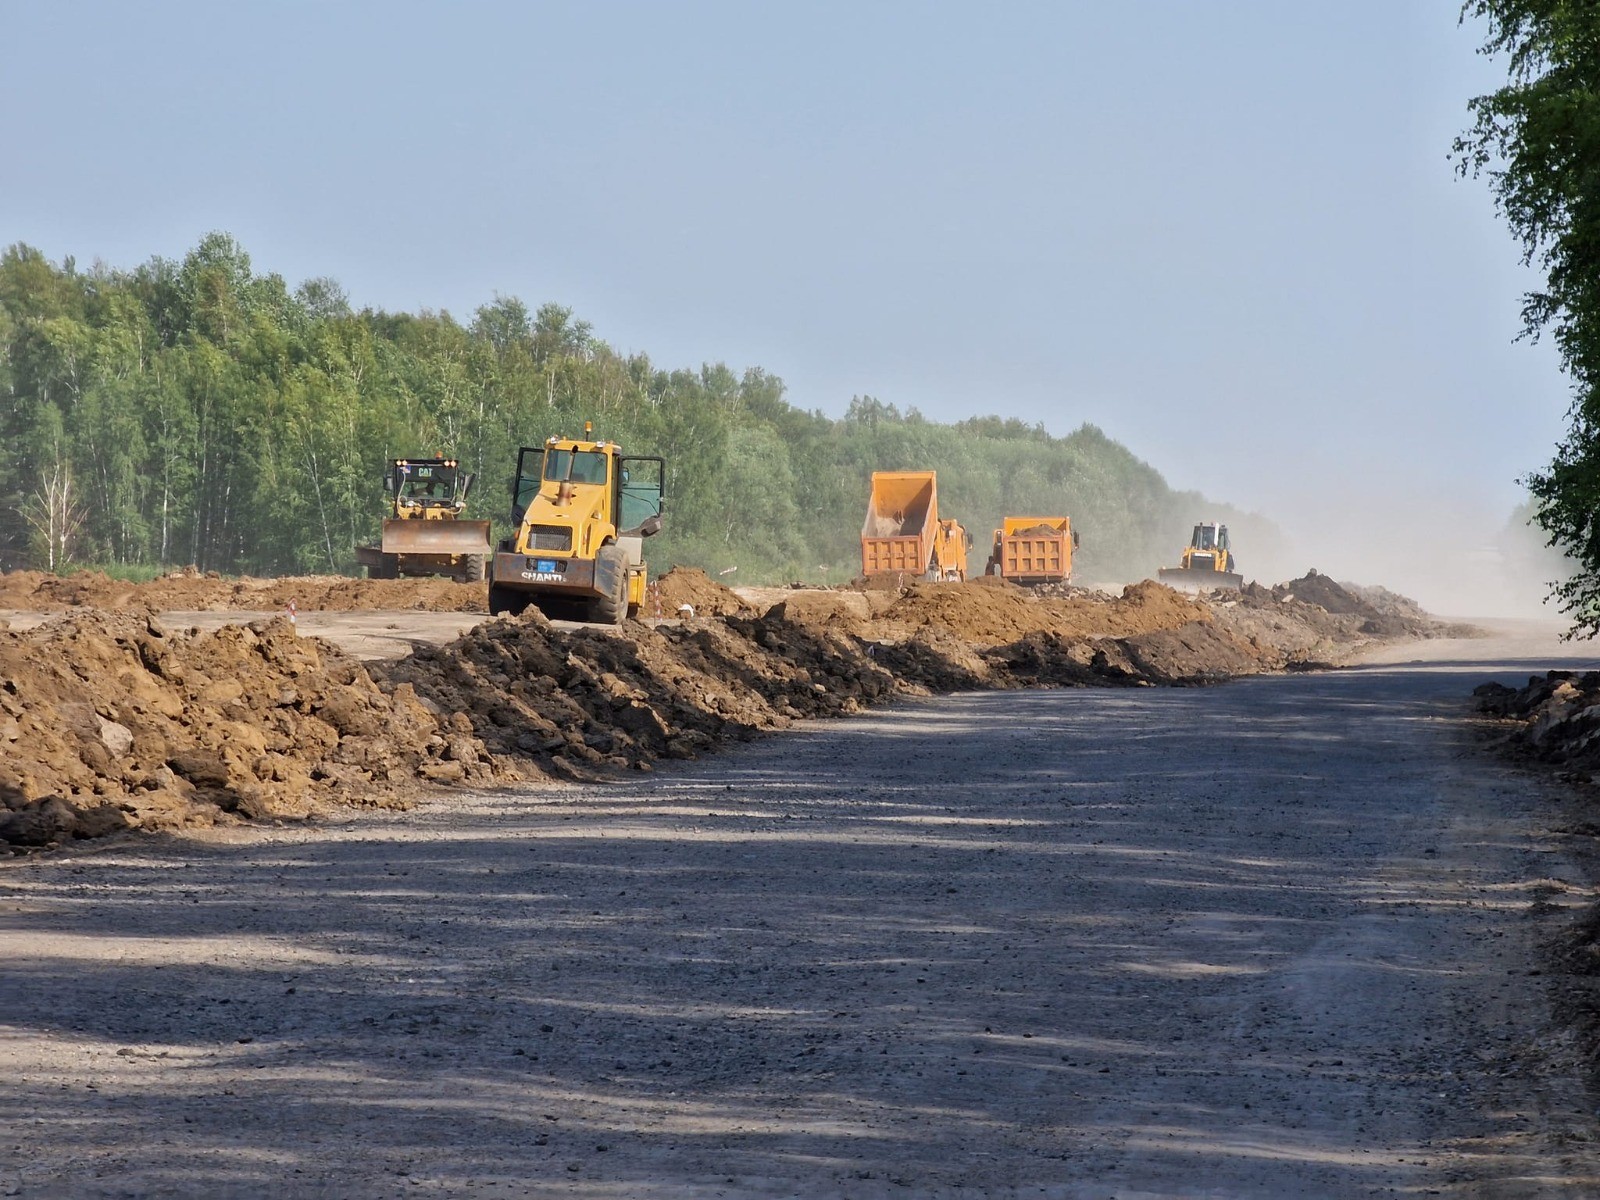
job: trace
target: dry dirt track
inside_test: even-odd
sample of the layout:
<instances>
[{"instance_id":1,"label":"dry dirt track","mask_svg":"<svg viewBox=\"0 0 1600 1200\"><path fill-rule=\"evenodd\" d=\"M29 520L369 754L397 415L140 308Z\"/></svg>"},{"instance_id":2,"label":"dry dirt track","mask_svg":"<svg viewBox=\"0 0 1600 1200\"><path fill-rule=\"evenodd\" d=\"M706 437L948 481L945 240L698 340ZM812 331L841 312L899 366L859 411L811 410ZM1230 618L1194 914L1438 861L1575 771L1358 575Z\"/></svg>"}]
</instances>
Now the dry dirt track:
<instances>
[{"instance_id":1,"label":"dry dirt track","mask_svg":"<svg viewBox=\"0 0 1600 1200\"><path fill-rule=\"evenodd\" d=\"M1597 1120L1564 1035L1551 1027L1534 942L1574 896L1581 869L1555 834L1560 800L1476 753L1462 720L1471 683L1543 669L1562 648L1523 640L1425 645L1440 662L1244 681L1216 689L999 693L950 697L782 736L623 786L459 797L416 813L196 842L143 839L0 867L0 1195L1109 1197L1592 1196L1600 1193Z\"/></svg>"}]
</instances>

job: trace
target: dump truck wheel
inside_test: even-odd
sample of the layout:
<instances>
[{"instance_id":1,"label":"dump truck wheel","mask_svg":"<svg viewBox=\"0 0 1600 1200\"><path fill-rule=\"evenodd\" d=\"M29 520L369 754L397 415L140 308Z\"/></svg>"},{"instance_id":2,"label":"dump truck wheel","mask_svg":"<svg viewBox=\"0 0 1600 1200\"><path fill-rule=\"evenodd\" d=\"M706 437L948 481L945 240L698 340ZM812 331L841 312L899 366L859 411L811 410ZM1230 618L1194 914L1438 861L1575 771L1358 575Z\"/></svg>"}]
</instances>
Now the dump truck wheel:
<instances>
[{"instance_id":1,"label":"dump truck wheel","mask_svg":"<svg viewBox=\"0 0 1600 1200\"><path fill-rule=\"evenodd\" d=\"M592 602L592 619L597 623L621 625L627 614L627 576L626 561L620 548L613 544L601 547L595 559L595 585L603 594Z\"/></svg>"}]
</instances>

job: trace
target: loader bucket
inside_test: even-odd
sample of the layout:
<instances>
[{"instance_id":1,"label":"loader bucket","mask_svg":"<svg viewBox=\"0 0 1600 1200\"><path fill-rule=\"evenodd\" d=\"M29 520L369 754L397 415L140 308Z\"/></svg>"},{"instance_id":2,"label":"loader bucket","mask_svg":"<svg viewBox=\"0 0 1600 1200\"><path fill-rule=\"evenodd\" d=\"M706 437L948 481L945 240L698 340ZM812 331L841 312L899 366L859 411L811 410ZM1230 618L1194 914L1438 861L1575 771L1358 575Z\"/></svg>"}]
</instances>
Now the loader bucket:
<instances>
[{"instance_id":1,"label":"loader bucket","mask_svg":"<svg viewBox=\"0 0 1600 1200\"><path fill-rule=\"evenodd\" d=\"M412 555L487 555L491 553L489 521L396 519L392 518L383 521L381 549L385 554Z\"/></svg>"},{"instance_id":2,"label":"loader bucket","mask_svg":"<svg viewBox=\"0 0 1600 1200\"><path fill-rule=\"evenodd\" d=\"M1221 572L1209 569L1161 568L1157 574L1160 582L1176 589L1187 591L1227 590L1236 591L1241 589L1244 581L1242 575L1231 572Z\"/></svg>"}]
</instances>

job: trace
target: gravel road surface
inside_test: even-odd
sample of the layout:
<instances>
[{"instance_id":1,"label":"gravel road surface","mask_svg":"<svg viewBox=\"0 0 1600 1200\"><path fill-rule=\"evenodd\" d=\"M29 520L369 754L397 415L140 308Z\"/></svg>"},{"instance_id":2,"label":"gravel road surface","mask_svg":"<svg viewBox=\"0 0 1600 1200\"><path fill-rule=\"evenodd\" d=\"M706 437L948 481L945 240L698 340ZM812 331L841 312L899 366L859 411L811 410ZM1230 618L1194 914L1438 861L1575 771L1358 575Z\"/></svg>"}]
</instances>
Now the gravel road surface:
<instances>
[{"instance_id":1,"label":"gravel road surface","mask_svg":"<svg viewBox=\"0 0 1600 1200\"><path fill-rule=\"evenodd\" d=\"M1587 891L1586 863L1557 827L1567 800L1479 752L1468 717L1470 686L1492 675L1513 683L1574 653L1531 625L1487 641L1425 644L1346 672L1249 679L1213 689L992 693L941 698L787 734L621 784L457 795L415 811L188 839L134 838L0 866L0 1194L27 1196L1117 1197L1595 1196L1600 1193L1599 1123L1571 1039L1552 1023L1538 942Z\"/></svg>"}]
</instances>

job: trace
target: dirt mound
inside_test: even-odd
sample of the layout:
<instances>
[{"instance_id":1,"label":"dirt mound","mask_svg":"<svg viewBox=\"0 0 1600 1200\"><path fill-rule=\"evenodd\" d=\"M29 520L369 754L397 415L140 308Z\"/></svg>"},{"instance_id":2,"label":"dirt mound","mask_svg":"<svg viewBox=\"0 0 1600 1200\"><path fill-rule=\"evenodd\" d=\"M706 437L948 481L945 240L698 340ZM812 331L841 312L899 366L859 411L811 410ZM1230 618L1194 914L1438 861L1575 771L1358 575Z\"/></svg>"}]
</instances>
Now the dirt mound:
<instances>
[{"instance_id":1,"label":"dirt mound","mask_svg":"<svg viewBox=\"0 0 1600 1200\"><path fill-rule=\"evenodd\" d=\"M241 816L300 815L327 799L366 804L394 803L419 778L492 780L469 725L422 704L408 687L384 693L359 663L325 642L299 636L283 618L194 636L173 633L146 615L86 613L69 615L22 633L0 633L0 742L5 746L0 775L0 840L27 846L124 827L173 828Z\"/></svg>"},{"instance_id":2,"label":"dirt mound","mask_svg":"<svg viewBox=\"0 0 1600 1200\"><path fill-rule=\"evenodd\" d=\"M291 602L301 611L418 610L445 612L486 612L486 590L482 584L463 583L440 577L370 581L340 576L317 576L231 579L184 569L141 584L115 580L99 572L85 572L63 577L37 572L14 572L0 575L0 609L55 611L77 606L119 611L143 608L159 611L235 611L276 612L285 610Z\"/></svg>"},{"instance_id":3,"label":"dirt mound","mask_svg":"<svg viewBox=\"0 0 1600 1200\"><path fill-rule=\"evenodd\" d=\"M1380 586L1360 585L1344 581L1340 586L1348 593L1358 598L1371 609L1383 616L1419 620L1428 620L1432 617L1415 600Z\"/></svg>"},{"instance_id":4,"label":"dirt mound","mask_svg":"<svg viewBox=\"0 0 1600 1200\"><path fill-rule=\"evenodd\" d=\"M1322 575L1313 569L1302 578L1275 586L1271 591L1278 599L1291 599L1315 606L1335 615L1358 615L1369 618L1380 616L1378 610L1356 595L1348 591L1328 576Z\"/></svg>"},{"instance_id":5,"label":"dirt mound","mask_svg":"<svg viewBox=\"0 0 1600 1200\"><path fill-rule=\"evenodd\" d=\"M938 627L980 645L1001 645L1038 631L1081 637L1124 637L1161 629L1173 629L1208 617L1207 607L1164 586L1149 581L1129 585L1119 599L1087 592L1071 599L1033 596L1026 588L997 588L979 583L915 585L881 616L886 627Z\"/></svg>"},{"instance_id":6,"label":"dirt mound","mask_svg":"<svg viewBox=\"0 0 1600 1200\"><path fill-rule=\"evenodd\" d=\"M1363 645L1373 641L1419 638L1465 638L1481 636L1483 631L1467 624L1438 621L1410 600L1381 588L1353 590L1313 571L1301 579L1267 588L1252 582L1233 597L1213 597L1210 603L1215 619L1224 622L1246 641L1264 646L1269 642L1287 654L1290 661L1331 663L1346 659ZM1303 657L1314 646L1318 647L1314 658Z\"/></svg>"},{"instance_id":7,"label":"dirt mound","mask_svg":"<svg viewBox=\"0 0 1600 1200\"><path fill-rule=\"evenodd\" d=\"M768 610L777 618L796 623L821 627L834 627L847 631L856 630L874 614L867 593L852 591L805 590L792 592Z\"/></svg>"},{"instance_id":8,"label":"dirt mound","mask_svg":"<svg viewBox=\"0 0 1600 1200\"><path fill-rule=\"evenodd\" d=\"M423 649L405 660L380 667L387 687L407 686L442 710L461 713L470 721L504 776L525 771L567 773L583 763L642 768L658 757L689 757L710 746L786 725L795 718L848 713L893 694L898 683L853 641L835 634L768 616L646 628L631 624L624 634L595 630L556 631L540 620L506 619L483 623L448 647Z\"/></svg>"},{"instance_id":9,"label":"dirt mound","mask_svg":"<svg viewBox=\"0 0 1600 1200\"><path fill-rule=\"evenodd\" d=\"M659 577L652 586L659 597L662 618L676 617L685 605L691 607L696 617L722 616L748 611L749 606L731 589L711 578L698 568L678 566L671 569Z\"/></svg>"},{"instance_id":10,"label":"dirt mound","mask_svg":"<svg viewBox=\"0 0 1600 1200\"><path fill-rule=\"evenodd\" d=\"M1250 647L1227 630L1207 622L1194 621L1180 627L1157 629L1124 639L1126 654L1138 676L1164 683L1208 683L1261 671L1261 659Z\"/></svg>"},{"instance_id":11,"label":"dirt mound","mask_svg":"<svg viewBox=\"0 0 1600 1200\"><path fill-rule=\"evenodd\" d=\"M1048 629L1052 626L1051 616L1019 590L998 589L974 583L917 583L882 614L884 622L911 628L936 627L967 641L990 645L1005 643L1032 631Z\"/></svg>"},{"instance_id":12,"label":"dirt mound","mask_svg":"<svg viewBox=\"0 0 1600 1200\"><path fill-rule=\"evenodd\" d=\"M917 584L909 592L793 590L759 618L746 610L651 628L555 630L538 612L483 622L448 646L423 646L405 659L366 665L279 618L207 633L169 631L146 613L75 610L26 632L0 631L0 842L30 848L126 828L166 829L243 819L304 816L328 803L401 804L426 785L485 784L541 777L592 778L595 770L648 767L655 759L684 757L803 718L851 713L895 695L1026 686L1190 684L1318 661L1371 638L1369 614L1329 611L1300 598L1323 584L1299 580L1288 590L1252 589L1210 605L1147 581L1114 598L1095 592L1052 597L994 584ZM441 604L472 589L444 580L374 582L340 579L231 581L188 575L156 581L144 595L230 603L365 606L386 597ZM1541 720L1592 736L1600 715L1600 675L1551 685L1534 704L1556 703ZM131 586L104 579L8 576L2 585L55 602L99 593L123 600ZM668 596L714 609L733 594L699 572L670 572ZM1348 592L1320 592L1339 606Z\"/></svg>"}]
</instances>

